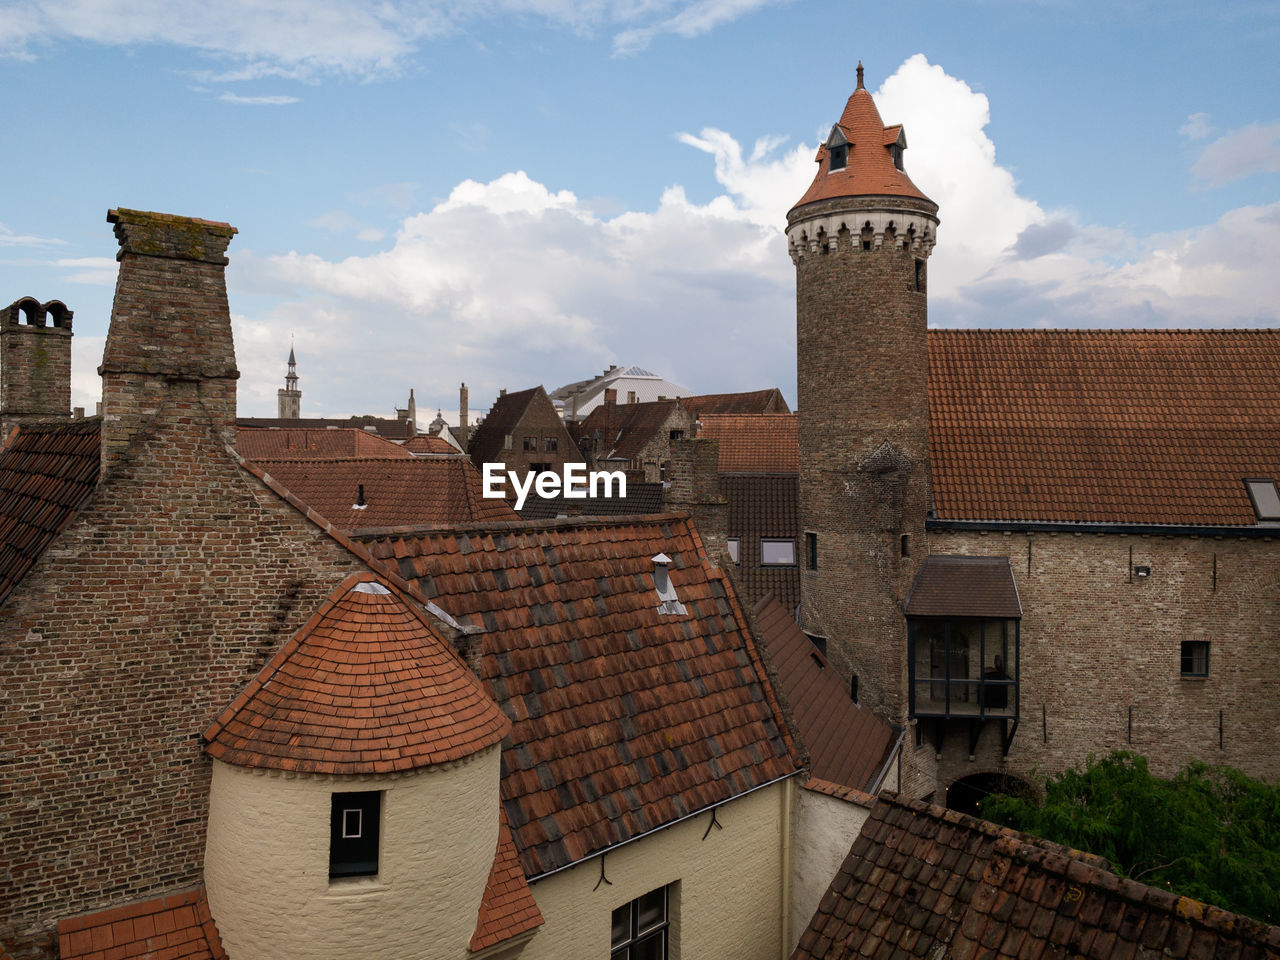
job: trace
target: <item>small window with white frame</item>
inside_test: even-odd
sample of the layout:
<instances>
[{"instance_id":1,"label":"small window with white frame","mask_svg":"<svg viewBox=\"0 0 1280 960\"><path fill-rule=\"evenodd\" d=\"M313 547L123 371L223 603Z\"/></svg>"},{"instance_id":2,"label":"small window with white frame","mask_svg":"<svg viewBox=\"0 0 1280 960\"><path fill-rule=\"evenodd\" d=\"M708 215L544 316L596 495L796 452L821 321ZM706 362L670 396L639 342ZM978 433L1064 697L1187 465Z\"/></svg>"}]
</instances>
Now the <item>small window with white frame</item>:
<instances>
[{"instance_id":1,"label":"small window with white frame","mask_svg":"<svg viewBox=\"0 0 1280 960\"><path fill-rule=\"evenodd\" d=\"M761 565L795 566L796 561L794 539L766 539L761 539Z\"/></svg>"},{"instance_id":2,"label":"small window with white frame","mask_svg":"<svg viewBox=\"0 0 1280 960\"><path fill-rule=\"evenodd\" d=\"M667 960L670 956L670 897L673 884L650 892L612 910L610 960Z\"/></svg>"},{"instance_id":3,"label":"small window with white frame","mask_svg":"<svg viewBox=\"0 0 1280 960\"><path fill-rule=\"evenodd\" d=\"M730 560L735 564L740 563L740 539L735 537L727 538L727 550Z\"/></svg>"}]
</instances>

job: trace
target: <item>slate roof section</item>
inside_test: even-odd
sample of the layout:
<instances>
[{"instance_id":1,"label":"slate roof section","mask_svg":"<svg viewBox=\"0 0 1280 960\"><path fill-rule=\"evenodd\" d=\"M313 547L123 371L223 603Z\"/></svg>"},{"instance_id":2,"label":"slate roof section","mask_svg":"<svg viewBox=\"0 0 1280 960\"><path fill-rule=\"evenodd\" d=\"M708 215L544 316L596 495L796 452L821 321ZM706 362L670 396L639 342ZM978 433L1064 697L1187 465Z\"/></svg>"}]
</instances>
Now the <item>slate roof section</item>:
<instances>
[{"instance_id":1,"label":"slate roof section","mask_svg":"<svg viewBox=\"0 0 1280 960\"><path fill-rule=\"evenodd\" d=\"M503 749L502 797L527 877L533 879L795 772L797 765L779 705L740 607L723 573L706 560L699 534L686 514L669 514L640 519L553 521L468 527L365 538L372 554L396 570L462 624L483 627L482 673L490 691L513 723ZM684 614L660 614L651 558L663 552L672 559L668 574L685 609Z\"/></svg>"},{"instance_id":2,"label":"slate roof section","mask_svg":"<svg viewBox=\"0 0 1280 960\"><path fill-rule=\"evenodd\" d=\"M790 706L798 733L808 751L812 778L867 792L876 792L894 753L897 735L891 726L852 700L848 686L798 626L793 617L774 597L765 597L753 610L758 636L776 672L783 697Z\"/></svg>"},{"instance_id":3,"label":"slate roof section","mask_svg":"<svg viewBox=\"0 0 1280 960\"><path fill-rule=\"evenodd\" d=\"M905 615L915 617L947 617L1017 619L1022 617L1020 602L1008 557L929 555L924 561L915 579L904 608Z\"/></svg>"},{"instance_id":4,"label":"slate roof section","mask_svg":"<svg viewBox=\"0 0 1280 960\"><path fill-rule=\"evenodd\" d=\"M962 814L891 795L881 795L793 954L793 960L898 960L905 957L992 958L1095 958L1099 960L1212 960L1259 960L1280 957L1280 929L1114 875L1104 860Z\"/></svg>"},{"instance_id":5,"label":"slate roof section","mask_svg":"<svg viewBox=\"0 0 1280 960\"><path fill-rule=\"evenodd\" d=\"M695 396L683 398L681 402L695 419L707 414L786 414L791 412L789 407L780 390L775 387L763 390L746 392Z\"/></svg>"},{"instance_id":6,"label":"slate roof section","mask_svg":"<svg viewBox=\"0 0 1280 960\"><path fill-rule=\"evenodd\" d=\"M1257 522L1243 480L1280 476L1280 330L1093 331L1003 330L930 330L928 336L931 464L936 515L939 519L1164 525L1254 526Z\"/></svg>"},{"instance_id":7,"label":"slate roof section","mask_svg":"<svg viewBox=\"0 0 1280 960\"><path fill-rule=\"evenodd\" d=\"M211 914L204 888L194 891L169 895L138 903L61 920L58 925L59 957L63 960L228 960Z\"/></svg>"},{"instance_id":8,"label":"slate roof section","mask_svg":"<svg viewBox=\"0 0 1280 960\"><path fill-rule=\"evenodd\" d=\"M633 516L661 513L666 510L663 503L663 484L659 482L628 481L626 497L606 497L566 498L562 495L552 498L539 498L535 492L530 493L523 508L519 512L520 517L527 520L555 519L560 516Z\"/></svg>"},{"instance_id":9,"label":"slate roof section","mask_svg":"<svg viewBox=\"0 0 1280 960\"><path fill-rule=\"evenodd\" d=\"M409 458L401 459L330 459L253 461L262 471L341 530L378 527L513 519L517 516L503 498L484 498L481 476L472 463L462 458ZM365 507L357 507L362 486Z\"/></svg>"},{"instance_id":10,"label":"slate roof section","mask_svg":"<svg viewBox=\"0 0 1280 960\"><path fill-rule=\"evenodd\" d=\"M798 447L796 414L707 414L702 416L698 435L700 439L714 439L719 441L719 469L721 473L798 474Z\"/></svg>"},{"instance_id":11,"label":"slate roof section","mask_svg":"<svg viewBox=\"0 0 1280 960\"><path fill-rule=\"evenodd\" d=\"M506 436L514 434L518 425L541 386L499 396L481 422L471 433L467 449L473 463L497 462L502 459L499 455L504 448Z\"/></svg>"},{"instance_id":12,"label":"slate roof section","mask_svg":"<svg viewBox=\"0 0 1280 960\"><path fill-rule=\"evenodd\" d=\"M248 460L363 458L407 459L411 454L406 447L373 433L355 428L303 428L266 429L240 426L237 431L237 452Z\"/></svg>"},{"instance_id":13,"label":"slate roof section","mask_svg":"<svg viewBox=\"0 0 1280 960\"><path fill-rule=\"evenodd\" d=\"M774 595L786 610L794 611L800 602L800 571L798 565L768 566L761 564L761 539L789 539L795 544L796 558L800 558L798 506L798 476L777 475L721 474L718 478L718 490L728 503L727 536L739 539L739 559L734 571L736 580L748 603L754 604L769 594Z\"/></svg>"},{"instance_id":14,"label":"slate roof section","mask_svg":"<svg viewBox=\"0 0 1280 960\"><path fill-rule=\"evenodd\" d=\"M478 914L476 927L469 943L469 951L477 952L525 933L529 933L545 922L526 880L504 810L500 805L499 810L500 821L498 842L491 873L487 882Z\"/></svg>"},{"instance_id":15,"label":"slate roof section","mask_svg":"<svg viewBox=\"0 0 1280 960\"><path fill-rule=\"evenodd\" d=\"M415 608L371 573L348 577L294 637L282 647L257 676L204 733L209 755L235 766L329 775L390 774L462 759L498 742L511 726L469 668Z\"/></svg>"},{"instance_id":16,"label":"slate roof section","mask_svg":"<svg viewBox=\"0 0 1280 960\"><path fill-rule=\"evenodd\" d=\"M4 601L55 538L63 530L96 487L100 466L100 419L94 418L27 423L12 431L0 451L0 604Z\"/></svg>"},{"instance_id":17,"label":"slate roof section","mask_svg":"<svg viewBox=\"0 0 1280 960\"><path fill-rule=\"evenodd\" d=\"M595 408L577 427L577 436L590 439L599 431L601 438L596 454L601 459L630 461L639 457L643 449L666 425L669 419L678 412L679 400L671 400L603 405Z\"/></svg>"}]
</instances>

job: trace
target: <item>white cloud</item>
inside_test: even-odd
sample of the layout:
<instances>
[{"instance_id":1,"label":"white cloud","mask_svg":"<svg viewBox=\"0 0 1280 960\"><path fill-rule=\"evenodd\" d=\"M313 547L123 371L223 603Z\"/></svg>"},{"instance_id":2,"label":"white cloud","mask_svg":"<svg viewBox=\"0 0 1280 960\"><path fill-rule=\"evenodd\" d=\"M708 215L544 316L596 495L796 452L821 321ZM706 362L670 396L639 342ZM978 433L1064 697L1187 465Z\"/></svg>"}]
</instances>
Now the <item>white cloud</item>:
<instances>
[{"instance_id":1,"label":"white cloud","mask_svg":"<svg viewBox=\"0 0 1280 960\"><path fill-rule=\"evenodd\" d=\"M1266 124L1254 123L1229 132L1206 146L1191 170L1197 179L1209 187L1215 187L1259 173L1280 171L1280 122Z\"/></svg>"},{"instance_id":2,"label":"white cloud","mask_svg":"<svg viewBox=\"0 0 1280 960\"><path fill-rule=\"evenodd\" d=\"M1211 117L1208 113L1198 112L1189 115L1184 125L1180 127L1178 132L1189 140L1197 141L1205 139L1212 133Z\"/></svg>"},{"instance_id":3,"label":"white cloud","mask_svg":"<svg viewBox=\"0 0 1280 960\"><path fill-rule=\"evenodd\" d=\"M660 34L672 34L687 39L702 35L776 0L696 0L679 8L676 13L658 21L624 30L614 36L614 52L618 55L629 55L645 49Z\"/></svg>"},{"instance_id":4,"label":"white cloud","mask_svg":"<svg viewBox=\"0 0 1280 960\"><path fill-rule=\"evenodd\" d=\"M301 102L298 97L283 95L253 96L241 96L229 93L223 93L217 98L223 102L244 105L285 105Z\"/></svg>"},{"instance_id":5,"label":"white cloud","mask_svg":"<svg viewBox=\"0 0 1280 960\"><path fill-rule=\"evenodd\" d=\"M37 246L66 245L66 241L54 238L49 238L26 234L17 234L4 224L0 222L0 247L9 246Z\"/></svg>"},{"instance_id":6,"label":"white cloud","mask_svg":"<svg viewBox=\"0 0 1280 960\"><path fill-rule=\"evenodd\" d=\"M65 258L54 261L54 266L73 271L62 277L66 282L113 286L117 280L118 264L114 258L92 257L83 258Z\"/></svg>"}]
</instances>

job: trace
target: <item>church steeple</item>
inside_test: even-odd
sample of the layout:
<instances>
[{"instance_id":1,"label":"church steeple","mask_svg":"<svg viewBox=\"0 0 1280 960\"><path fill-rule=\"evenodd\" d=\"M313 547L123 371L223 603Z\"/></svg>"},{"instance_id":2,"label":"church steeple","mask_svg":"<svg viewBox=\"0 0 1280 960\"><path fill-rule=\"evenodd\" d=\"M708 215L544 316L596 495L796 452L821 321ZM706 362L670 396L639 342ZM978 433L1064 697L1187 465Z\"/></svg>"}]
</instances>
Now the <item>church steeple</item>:
<instances>
[{"instance_id":1,"label":"church steeple","mask_svg":"<svg viewBox=\"0 0 1280 960\"><path fill-rule=\"evenodd\" d=\"M285 380L285 388L278 390L278 419L300 419L301 392L298 386L298 378L296 368L296 359L292 343L288 359L288 370Z\"/></svg>"}]
</instances>

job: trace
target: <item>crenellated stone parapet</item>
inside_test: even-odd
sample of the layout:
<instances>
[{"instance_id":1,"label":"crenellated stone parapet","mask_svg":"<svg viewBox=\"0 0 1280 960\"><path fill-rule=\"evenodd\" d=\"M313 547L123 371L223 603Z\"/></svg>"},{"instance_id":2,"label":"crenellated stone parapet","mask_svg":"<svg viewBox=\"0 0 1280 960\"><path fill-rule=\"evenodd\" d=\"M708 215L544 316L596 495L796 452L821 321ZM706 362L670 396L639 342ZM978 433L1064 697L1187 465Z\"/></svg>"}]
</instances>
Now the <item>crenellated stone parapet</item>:
<instances>
[{"instance_id":1,"label":"crenellated stone parapet","mask_svg":"<svg viewBox=\"0 0 1280 960\"><path fill-rule=\"evenodd\" d=\"M922 209L894 206L849 209L847 203L843 209L817 210L802 216L794 216L787 229L788 251L794 263L798 265L806 257L844 251L861 252L888 249L903 249L920 258L928 258L935 244L938 218Z\"/></svg>"}]
</instances>

